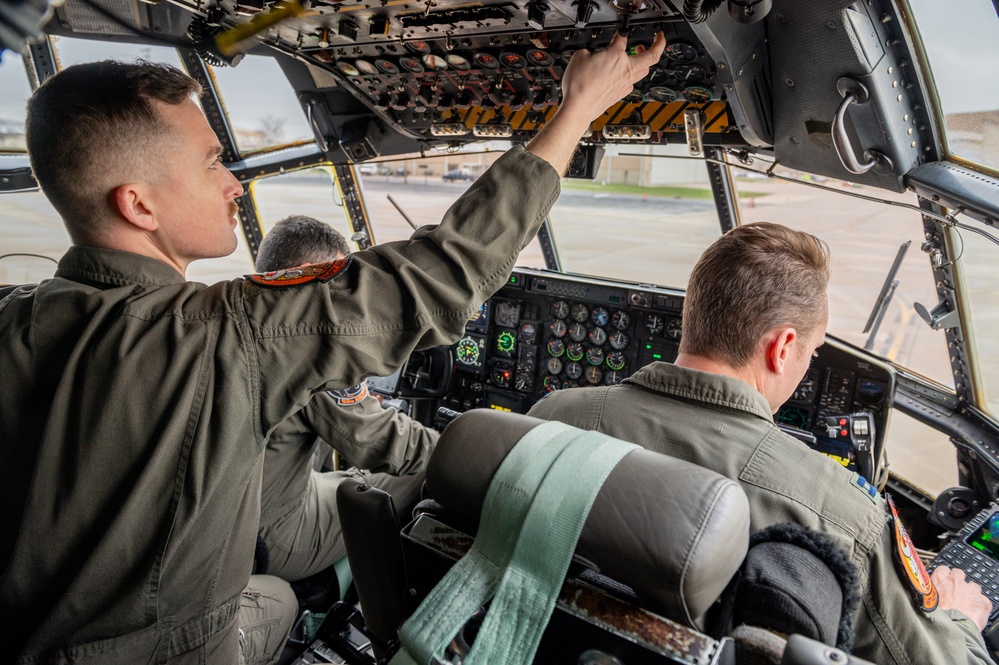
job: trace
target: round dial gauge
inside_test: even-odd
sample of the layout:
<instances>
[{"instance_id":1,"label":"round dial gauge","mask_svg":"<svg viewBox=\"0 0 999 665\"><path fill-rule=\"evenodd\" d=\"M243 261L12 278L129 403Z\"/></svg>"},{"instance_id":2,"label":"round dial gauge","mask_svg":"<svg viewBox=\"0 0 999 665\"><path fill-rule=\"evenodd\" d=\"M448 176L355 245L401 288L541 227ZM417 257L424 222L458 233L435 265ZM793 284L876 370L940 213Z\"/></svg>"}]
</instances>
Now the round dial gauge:
<instances>
[{"instance_id":1,"label":"round dial gauge","mask_svg":"<svg viewBox=\"0 0 999 665\"><path fill-rule=\"evenodd\" d=\"M602 346L607 340L607 332L602 328L594 328L589 334L589 342L595 346Z\"/></svg>"},{"instance_id":2,"label":"round dial gauge","mask_svg":"<svg viewBox=\"0 0 999 665\"><path fill-rule=\"evenodd\" d=\"M516 53L508 51L505 51L500 54L499 59L504 66L513 69L522 69L527 66L527 62L524 57Z\"/></svg>"},{"instance_id":3,"label":"round dial gauge","mask_svg":"<svg viewBox=\"0 0 999 665\"><path fill-rule=\"evenodd\" d=\"M609 321L609 313L607 309L602 307L596 307L591 314L591 319L596 326L606 326Z\"/></svg>"},{"instance_id":4,"label":"round dial gauge","mask_svg":"<svg viewBox=\"0 0 999 665\"><path fill-rule=\"evenodd\" d=\"M586 359L589 364L595 366L601 365L604 361L605 355L603 350L597 347L591 347L586 352Z\"/></svg>"},{"instance_id":5,"label":"round dial gauge","mask_svg":"<svg viewBox=\"0 0 999 665\"><path fill-rule=\"evenodd\" d=\"M589 315L589 310L584 304L578 303L580 304L573 305L571 309L571 316L574 321L582 323L588 319Z\"/></svg>"},{"instance_id":6,"label":"round dial gauge","mask_svg":"<svg viewBox=\"0 0 999 665\"><path fill-rule=\"evenodd\" d=\"M413 73L420 73L425 70L419 60L409 57L404 57L399 59L399 64L401 68Z\"/></svg>"},{"instance_id":7,"label":"round dial gauge","mask_svg":"<svg viewBox=\"0 0 999 665\"><path fill-rule=\"evenodd\" d=\"M524 392L528 392L531 386L531 382L528 376L523 374L517 374L515 378L515 384L514 386L516 390Z\"/></svg>"},{"instance_id":8,"label":"round dial gauge","mask_svg":"<svg viewBox=\"0 0 999 665\"><path fill-rule=\"evenodd\" d=\"M494 56L488 53L481 52L473 54L473 61L480 67L486 69L495 69L499 68L500 64L499 60Z\"/></svg>"},{"instance_id":9,"label":"round dial gauge","mask_svg":"<svg viewBox=\"0 0 999 665\"><path fill-rule=\"evenodd\" d=\"M687 86L702 84L707 78L707 71L701 66L697 64L693 64L686 66L685 71L681 71L680 76L680 81Z\"/></svg>"},{"instance_id":10,"label":"round dial gauge","mask_svg":"<svg viewBox=\"0 0 999 665\"><path fill-rule=\"evenodd\" d=\"M605 373L604 380L605 385L611 386L616 385L621 383L624 377L622 373L617 371L610 371Z\"/></svg>"},{"instance_id":11,"label":"round dial gauge","mask_svg":"<svg viewBox=\"0 0 999 665\"><path fill-rule=\"evenodd\" d=\"M573 323L569 328L569 337L576 342L581 342L587 337L587 331L584 325L580 323Z\"/></svg>"},{"instance_id":12,"label":"round dial gauge","mask_svg":"<svg viewBox=\"0 0 999 665\"><path fill-rule=\"evenodd\" d=\"M565 365L565 370L566 376L573 380L579 379L583 373L583 366L578 362L570 362Z\"/></svg>"},{"instance_id":13,"label":"round dial gauge","mask_svg":"<svg viewBox=\"0 0 999 665\"><path fill-rule=\"evenodd\" d=\"M646 315L646 319L644 325L647 330L652 334L658 334L663 332L665 323L661 316L654 314Z\"/></svg>"},{"instance_id":14,"label":"round dial gauge","mask_svg":"<svg viewBox=\"0 0 999 665\"><path fill-rule=\"evenodd\" d=\"M612 325L618 330L627 330L631 324L631 316L626 312L622 311L618 311L613 314L611 321Z\"/></svg>"},{"instance_id":15,"label":"round dial gauge","mask_svg":"<svg viewBox=\"0 0 999 665\"><path fill-rule=\"evenodd\" d=\"M647 92L647 96L654 101L665 103L670 103L676 100L677 95L675 91L665 86L652 86Z\"/></svg>"},{"instance_id":16,"label":"round dial gauge","mask_svg":"<svg viewBox=\"0 0 999 665\"><path fill-rule=\"evenodd\" d=\"M373 76L378 74L378 69L371 63L365 60L356 60L354 64L359 71L364 75Z\"/></svg>"},{"instance_id":17,"label":"round dial gauge","mask_svg":"<svg viewBox=\"0 0 999 665\"><path fill-rule=\"evenodd\" d=\"M424 41L411 41L404 44L407 50L413 53L420 54L425 54L430 53L431 49L430 44Z\"/></svg>"},{"instance_id":18,"label":"round dial gauge","mask_svg":"<svg viewBox=\"0 0 999 665\"><path fill-rule=\"evenodd\" d=\"M494 384L500 387L508 387L513 374L513 366L507 362L502 362L494 365L491 375L492 380Z\"/></svg>"},{"instance_id":19,"label":"round dial gauge","mask_svg":"<svg viewBox=\"0 0 999 665\"><path fill-rule=\"evenodd\" d=\"M457 70L463 71L471 69L471 63L463 56L456 54L448 54L446 57L447 64Z\"/></svg>"},{"instance_id":20,"label":"round dial gauge","mask_svg":"<svg viewBox=\"0 0 999 665\"><path fill-rule=\"evenodd\" d=\"M561 387L561 381L557 377L549 375L545 377L543 381L543 388L546 393L550 393L560 389Z\"/></svg>"},{"instance_id":21,"label":"round dial gauge","mask_svg":"<svg viewBox=\"0 0 999 665\"><path fill-rule=\"evenodd\" d=\"M519 340L525 343L533 343L537 336L537 328L535 324L531 323L525 323L520 326L519 333Z\"/></svg>"},{"instance_id":22,"label":"round dial gauge","mask_svg":"<svg viewBox=\"0 0 999 665\"><path fill-rule=\"evenodd\" d=\"M384 59L377 59L375 62L375 66L382 72L388 75L394 75L399 73L399 68L391 61Z\"/></svg>"},{"instance_id":23,"label":"round dial gauge","mask_svg":"<svg viewBox=\"0 0 999 665\"><path fill-rule=\"evenodd\" d=\"M456 346L456 355L459 362L465 365L472 366L478 365L480 356L480 351L478 343L474 338L466 337L459 340Z\"/></svg>"},{"instance_id":24,"label":"round dial gauge","mask_svg":"<svg viewBox=\"0 0 999 665\"><path fill-rule=\"evenodd\" d=\"M565 343L560 339L553 339L548 342L547 349L549 354L553 357L561 357L565 351Z\"/></svg>"},{"instance_id":25,"label":"round dial gauge","mask_svg":"<svg viewBox=\"0 0 999 665\"><path fill-rule=\"evenodd\" d=\"M554 59L549 53L543 50L537 48L528 50L526 56L528 61L531 66L542 67L548 67L554 64Z\"/></svg>"},{"instance_id":26,"label":"round dial gauge","mask_svg":"<svg viewBox=\"0 0 999 665\"><path fill-rule=\"evenodd\" d=\"M358 69L352 64L348 62L340 61L336 65L339 70L343 73L348 76L358 76L360 73Z\"/></svg>"},{"instance_id":27,"label":"round dial gauge","mask_svg":"<svg viewBox=\"0 0 999 665\"><path fill-rule=\"evenodd\" d=\"M553 375L557 375L562 371L563 365L562 361L556 357L552 357L548 359L546 364L546 368L549 374Z\"/></svg>"},{"instance_id":28,"label":"round dial gauge","mask_svg":"<svg viewBox=\"0 0 999 665\"><path fill-rule=\"evenodd\" d=\"M585 373L584 371L586 382L592 385L596 385L600 383L603 377L603 373L602 370L595 366L586 367Z\"/></svg>"},{"instance_id":29,"label":"round dial gauge","mask_svg":"<svg viewBox=\"0 0 999 665\"><path fill-rule=\"evenodd\" d=\"M568 344L566 352L569 359L573 361L579 361L584 357L585 351L583 345L578 343Z\"/></svg>"},{"instance_id":30,"label":"round dial gauge","mask_svg":"<svg viewBox=\"0 0 999 665\"><path fill-rule=\"evenodd\" d=\"M572 49L562 51L560 58L564 64L568 65L570 61L575 52L576 51Z\"/></svg>"},{"instance_id":31,"label":"round dial gauge","mask_svg":"<svg viewBox=\"0 0 999 665\"><path fill-rule=\"evenodd\" d=\"M698 54L697 48L692 44L688 42L680 40L674 40L666 46L664 53L665 57L674 62L684 64L693 62L697 58Z\"/></svg>"},{"instance_id":32,"label":"round dial gauge","mask_svg":"<svg viewBox=\"0 0 999 665\"><path fill-rule=\"evenodd\" d=\"M666 330L666 335L675 340L679 340L682 333L682 323L680 319L671 319L667 325Z\"/></svg>"},{"instance_id":33,"label":"round dial gauge","mask_svg":"<svg viewBox=\"0 0 999 665\"><path fill-rule=\"evenodd\" d=\"M683 94L684 98L693 103L706 103L712 100L713 94L711 90L707 88L699 86L691 86L683 89Z\"/></svg>"},{"instance_id":34,"label":"round dial gauge","mask_svg":"<svg viewBox=\"0 0 999 665\"><path fill-rule=\"evenodd\" d=\"M628 336L622 331L618 330L609 336L609 342L611 347L616 350L622 350L627 347L629 340Z\"/></svg>"},{"instance_id":35,"label":"round dial gauge","mask_svg":"<svg viewBox=\"0 0 999 665\"><path fill-rule=\"evenodd\" d=\"M613 351L607 355L606 363L609 368L616 371L621 370L625 367L626 361L624 354L619 351Z\"/></svg>"},{"instance_id":36,"label":"round dial gauge","mask_svg":"<svg viewBox=\"0 0 999 665\"><path fill-rule=\"evenodd\" d=\"M629 93L621 100L622 102L635 104L636 103L640 103L643 101L644 97L643 93L637 89L634 89Z\"/></svg>"},{"instance_id":37,"label":"round dial gauge","mask_svg":"<svg viewBox=\"0 0 999 665\"><path fill-rule=\"evenodd\" d=\"M506 354L512 353L515 347L515 336L513 332L504 330L499 333L496 338L496 348L498 352Z\"/></svg>"},{"instance_id":38,"label":"round dial gauge","mask_svg":"<svg viewBox=\"0 0 999 665\"><path fill-rule=\"evenodd\" d=\"M427 54L422 57L422 64L429 70L442 71L447 69L448 67L447 61L443 58L439 56L431 54Z\"/></svg>"},{"instance_id":39,"label":"round dial gauge","mask_svg":"<svg viewBox=\"0 0 999 665\"><path fill-rule=\"evenodd\" d=\"M567 329L567 324L562 319L558 319L552 323L549 328L552 335L557 338L560 338L565 336Z\"/></svg>"},{"instance_id":40,"label":"round dial gauge","mask_svg":"<svg viewBox=\"0 0 999 665\"><path fill-rule=\"evenodd\" d=\"M560 319L564 319L568 316L570 311L569 306L566 302L562 300L558 300L553 303L552 308L553 313L556 318Z\"/></svg>"}]
</instances>

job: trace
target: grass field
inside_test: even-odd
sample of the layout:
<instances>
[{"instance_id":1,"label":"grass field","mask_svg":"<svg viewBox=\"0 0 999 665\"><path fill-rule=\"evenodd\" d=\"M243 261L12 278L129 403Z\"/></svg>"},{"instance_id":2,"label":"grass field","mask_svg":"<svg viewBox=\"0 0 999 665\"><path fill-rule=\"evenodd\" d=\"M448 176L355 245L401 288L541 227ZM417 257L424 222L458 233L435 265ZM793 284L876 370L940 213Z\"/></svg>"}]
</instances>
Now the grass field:
<instances>
[{"instance_id":1,"label":"grass field","mask_svg":"<svg viewBox=\"0 0 999 665\"><path fill-rule=\"evenodd\" d=\"M620 184L604 184L594 181L585 181L563 180L562 189L592 191L609 194L618 194L639 195L670 198L704 199L709 200L713 199L712 191L708 188L663 186L654 187ZM766 196L767 192L739 191L739 198L760 197Z\"/></svg>"}]
</instances>

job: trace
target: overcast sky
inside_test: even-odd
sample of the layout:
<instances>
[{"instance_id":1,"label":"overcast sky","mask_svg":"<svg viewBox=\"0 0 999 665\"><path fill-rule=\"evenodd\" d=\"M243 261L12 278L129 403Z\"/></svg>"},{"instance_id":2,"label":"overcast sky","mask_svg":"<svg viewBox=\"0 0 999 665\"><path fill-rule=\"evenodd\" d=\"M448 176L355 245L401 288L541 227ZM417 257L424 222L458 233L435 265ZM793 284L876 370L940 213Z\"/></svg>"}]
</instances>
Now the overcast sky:
<instances>
[{"instance_id":1,"label":"overcast sky","mask_svg":"<svg viewBox=\"0 0 999 665\"><path fill-rule=\"evenodd\" d=\"M994 5L988 0L910 0L922 32L922 36L934 67L934 75L947 113L996 110L999 106L999 25ZM292 90L275 63L264 57L247 57L237 68L220 68L216 73L226 105L236 125L256 130L265 116L287 117L284 139L309 138L311 134ZM180 64L173 49L61 38L56 42L62 66L111 57L126 60L140 57ZM0 120L23 121L24 103L29 93L21 57L7 50L0 61Z\"/></svg>"}]
</instances>

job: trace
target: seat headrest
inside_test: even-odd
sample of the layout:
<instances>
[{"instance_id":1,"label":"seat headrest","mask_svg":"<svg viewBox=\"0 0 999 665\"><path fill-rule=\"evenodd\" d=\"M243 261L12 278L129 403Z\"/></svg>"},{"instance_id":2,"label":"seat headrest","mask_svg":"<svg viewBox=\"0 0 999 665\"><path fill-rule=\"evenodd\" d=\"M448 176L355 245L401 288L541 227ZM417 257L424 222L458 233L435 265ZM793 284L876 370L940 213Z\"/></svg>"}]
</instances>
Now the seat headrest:
<instances>
[{"instance_id":1,"label":"seat headrest","mask_svg":"<svg viewBox=\"0 0 999 665\"><path fill-rule=\"evenodd\" d=\"M645 608L699 629L706 611L722 593L744 559L749 544L749 503L740 485L714 472L661 454L641 449L629 452L611 472L592 505L575 553L593 564L602 573L632 587ZM468 523L477 524L489 483L505 456L526 433L544 422L532 417L477 408L456 418L442 435L427 468L427 487L431 497Z\"/></svg>"}]
</instances>

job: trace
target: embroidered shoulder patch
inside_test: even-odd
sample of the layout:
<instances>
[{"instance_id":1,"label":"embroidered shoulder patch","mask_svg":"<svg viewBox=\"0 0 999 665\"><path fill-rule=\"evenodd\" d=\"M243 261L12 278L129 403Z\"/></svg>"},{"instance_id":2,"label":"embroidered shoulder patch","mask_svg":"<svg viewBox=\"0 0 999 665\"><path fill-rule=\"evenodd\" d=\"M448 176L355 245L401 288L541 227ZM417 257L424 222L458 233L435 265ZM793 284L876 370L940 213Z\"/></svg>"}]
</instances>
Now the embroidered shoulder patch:
<instances>
[{"instance_id":1,"label":"embroidered shoulder patch","mask_svg":"<svg viewBox=\"0 0 999 665\"><path fill-rule=\"evenodd\" d=\"M849 483L864 493L872 502L876 504L878 495L876 487L872 485L862 476L855 472L854 472Z\"/></svg>"},{"instance_id":2,"label":"embroidered shoulder patch","mask_svg":"<svg viewBox=\"0 0 999 665\"><path fill-rule=\"evenodd\" d=\"M315 281L325 283L337 276L349 264L350 256L335 261L279 270L263 273L252 274L245 276L250 280L258 284L269 287L284 287L297 286Z\"/></svg>"},{"instance_id":3,"label":"embroidered shoulder patch","mask_svg":"<svg viewBox=\"0 0 999 665\"><path fill-rule=\"evenodd\" d=\"M329 395L333 397L339 406L352 406L357 404L364 400L369 394L366 384L363 383L356 386L347 388L327 391Z\"/></svg>"},{"instance_id":4,"label":"embroidered shoulder patch","mask_svg":"<svg viewBox=\"0 0 999 665\"><path fill-rule=\"evenodd\" d=\"M925 612L932 612L937 608L939 600L938 593L907 532L899 517L893 501L890 496L886 494L886 499L892 516L894 549L896 554L896 563L904 580L913 591L916 605Z\"/></svg>"}]
</instances>

